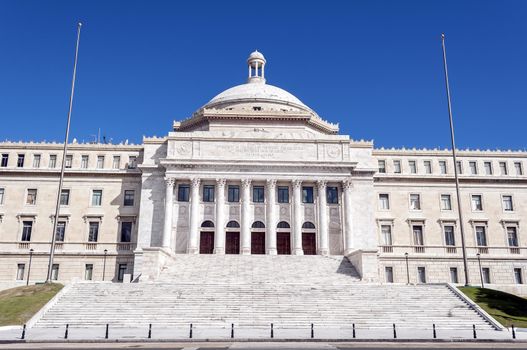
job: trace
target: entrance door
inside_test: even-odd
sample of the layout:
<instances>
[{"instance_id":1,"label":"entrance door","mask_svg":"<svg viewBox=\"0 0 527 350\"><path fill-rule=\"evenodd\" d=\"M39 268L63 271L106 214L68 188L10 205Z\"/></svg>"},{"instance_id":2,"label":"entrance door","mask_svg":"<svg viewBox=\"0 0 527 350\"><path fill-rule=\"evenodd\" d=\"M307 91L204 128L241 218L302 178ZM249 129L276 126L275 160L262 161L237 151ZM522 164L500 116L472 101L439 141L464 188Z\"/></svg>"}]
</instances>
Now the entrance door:
<instances>
[{"instance_id":1,"label":"entrance door","mask_svg":"<svg viewBox=\"0 0 527 350\"><path fill-rule=\"evenodd\" d=\"M238 232L226 232L226 246L225 253L228 254L239 254L240 250L240 233Z\"/></svg>"},{"instance_id":2,"label":"entrance door","mask_svg":"<svg viewBox=\"0 0 527 350\"><path fill-rule=\"evenodd\" d=\"M214 232L210 231L206 232L201 232L200 239L200 254L213 254L214 244Z\"/></svg>"},{"instance_id":3,"label":"entrance door","mask_svg":"<svg viewBox=\"0 0 527 350\"><path fill-rule=\"evenodd\" d=\"M277 254L282 255L290 255L291 253L290 233L288 232L278 232L277 235Z\"/></svg>"},{"instance_id":4,"label":"entrance door","mask_svg":"<svg viewBox=\"0 0 527 350\"><path fill-rule=\"evenodd\" d=\"M252 232L251 237L251 254L265 254L265 232Z\"/></svg>"},{"instance_id":5,"label":"entrance door","mask_svg":"<svg viewBox=\"0 0 527 350\"><path fill-rule=\"evenodd\" d=\"M316 255L316 238L315 233L309 233L303 232L302 235L302 244L304 255Z\"/></svg>"}]
</instances>

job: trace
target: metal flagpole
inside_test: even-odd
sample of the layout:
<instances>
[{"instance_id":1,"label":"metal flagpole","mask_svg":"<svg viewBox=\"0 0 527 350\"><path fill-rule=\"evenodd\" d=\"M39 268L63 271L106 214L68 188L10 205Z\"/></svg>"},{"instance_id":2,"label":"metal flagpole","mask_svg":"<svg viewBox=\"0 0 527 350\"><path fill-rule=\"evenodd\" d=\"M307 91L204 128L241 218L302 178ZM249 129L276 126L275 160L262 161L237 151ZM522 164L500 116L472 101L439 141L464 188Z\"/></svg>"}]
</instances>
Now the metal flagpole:
<instances>
[{"instance_id":1,"label":"metal flagpole","mask_svg":"<svg viewBox=\"0 0 527 350\"><path fill-rule=\"evenodd\" d=\"M458 174L456 152L455 140L454 133L454 127L451 106L451 98L449 86L448 72L447 63L445 41L445 37L444 32L441 37L442 39L442 44L443 58L445 79L447 99L448 103L448 108L450 127L452 150L452 154L454 165L454 173L455 177L456 191L461 238L462 250L465 278L465 286L469 286L469 278L467 258L464 230L464 226L461 203L460 191Z\"/></svg>"},{"instance_id":2,"label":"metal flagpole","mask_svg":"<svg viewBox=\"0 0 527 350\"><path fill-rule=\"evenodd\" d=\"M50 250L50 251L46 283L50 282L52 278L52 272L57 228L59 216L61 192L62 192L63 183L65 167L65 161L67 150L69 136L70 124L72 109L76 74L77 66L78 52L82 23L79 22L77 29L77 38L76 42L74 64L72 81L68 113L66 130L64 144L62 159L61 170L56 204L53 229Z\"/></svg>"}]
</instances>

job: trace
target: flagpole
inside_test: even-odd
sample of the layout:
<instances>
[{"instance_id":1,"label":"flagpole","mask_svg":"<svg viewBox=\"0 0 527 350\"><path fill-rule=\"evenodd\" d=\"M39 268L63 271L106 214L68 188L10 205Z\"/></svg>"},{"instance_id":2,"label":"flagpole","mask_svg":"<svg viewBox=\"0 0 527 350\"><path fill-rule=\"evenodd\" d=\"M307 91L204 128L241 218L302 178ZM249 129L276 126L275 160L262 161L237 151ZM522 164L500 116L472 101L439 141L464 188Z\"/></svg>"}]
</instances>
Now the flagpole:
<instances>
[{"instance_id":1,"label":"flagpole","mask_svg":"<svg viewBox=\"0 0 527 350\"><path fill-rule=\"evenodd\" d=\"M454 128L451 105L451 98L449 86L448 72L447 63L445 41L445 37L444 32L441 36L442 42L443 59L445 80L448 108L450 127L451 140L452 148L452 154L454 165L454 170L456 189L456 193L461 236L462 252L464 268L465 282L465 286L469 286L469 278L467 256L465 240L464 229L464 224L462 212L460 192L459 179L458 175L456 151L454 132Z\"/></svg>"},{"instance_id":2,"label":"flagpole","mask_svg":"<svg viewBox=\"0 0 527 350\"><path fill-rule=\"evenodd\" d=\"M74 63L70 97L69 104L65 137L62 158L61 169L56 204L52 236L50 250L46 283L52 282L52 272L54 255L56 238L56 232L58 223L60 207L60 201L63 184L65 168L65 161L69 137L70 125L73 102L75 83L77 66L79 42L80 42L80 34L82 25L79 21L77 28L77 37L75 49Z\"/></svg>"}]
</instances>

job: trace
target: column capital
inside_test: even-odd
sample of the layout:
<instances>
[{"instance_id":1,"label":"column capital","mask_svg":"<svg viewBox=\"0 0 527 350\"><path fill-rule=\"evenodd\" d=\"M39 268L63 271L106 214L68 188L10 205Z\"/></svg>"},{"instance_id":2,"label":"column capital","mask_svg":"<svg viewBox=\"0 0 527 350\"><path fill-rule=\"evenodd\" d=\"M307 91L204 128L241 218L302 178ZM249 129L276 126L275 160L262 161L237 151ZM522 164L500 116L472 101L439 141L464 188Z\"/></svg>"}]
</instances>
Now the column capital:
<instances>
[{"instance_id":1,"label":"column capital","mask_svg":"<svg viewBox=\"0 0 527 350\"><path fill-rule=\"evenodd\" d=\"M252 181L251 179L245 178L246 179L242 179L241 182L242 186L247 189L250 188Z\"/></svg>"},{"instance_id":2,"label":"column capital","mask_svg":"<svg viewBox=\"0 0 527 350\"><path fill-rule=\"evenodd\" d=\"M292 181L293 187L294 188L301 188L302 182L302 180L298 179L296 179Z\"/></svg>"},{"instance_id":3,"label":"column capital","mask_svg":"<svg viewBox=\"0 0 527 350\"><path fill-rule=\"evenodd\" d=\"M327 181L325 180L317 180L317 183L318 189L323 190L327 187Z\"/></svg>"},{"instance_id":4,"label":"column capital","mask_svg":"<svg viewBox=\"0 0 527 350\"><path fill-rule=\"evenodd\" d=\"M192 178L191 181L192 187L199 187L201 181L200 178Z\"/></svg>"},{"instance_id":5,"label":"column capital","mask_svg":"<svg viewBox=\"0 0 527 350\"><path fill-rule=\"evenodd\" d=\"M351 190L353 188L353 184L351 179L345 179L345 181L344 179L342 183L343 185L343 189L346 190Z\"/></svg>"},{"instance_id":6,"label":"column capital","mask_svg":"<svg viewBox=\"0 0 527 350\"><path fill-rule=\"evenodd\" d=\"M270 188L274 188L276 186L277 182L277 180L275 179L268 179L266 182L268 187Z\"/></svg>"},{"instance_id":7,"label":"column capital","mask_svg":"<svg viewBox=\"0 0 527 350\"><path fill-rule=\"evenodd\" d=\"M171 187L175 185L175 178L169 177L167 178L165 178L165 183L167 187Z\"/></svg>"},{"instance_id":8,"label":"column capital","mask_svg":"<svg viewBox=\"0 0 527 350\"><path fill-rule=\"evenodd\" d=\"M218 178L216 179L216 183L218 187L218 188L222 188L224 187L226 183L226 179L224 178Z\"/></svg>"}]
</instances>

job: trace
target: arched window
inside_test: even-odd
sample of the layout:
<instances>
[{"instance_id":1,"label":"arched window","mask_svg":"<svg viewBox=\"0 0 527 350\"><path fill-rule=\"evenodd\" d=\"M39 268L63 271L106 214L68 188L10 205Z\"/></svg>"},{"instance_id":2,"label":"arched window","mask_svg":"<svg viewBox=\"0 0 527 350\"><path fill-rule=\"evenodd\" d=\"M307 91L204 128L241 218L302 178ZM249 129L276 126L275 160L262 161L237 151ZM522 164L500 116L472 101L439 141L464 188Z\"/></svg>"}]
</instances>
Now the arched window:
<instances>
[{"instance_id":1,"label":"arched window","mask_svg":"<svg viewBox=\"0 0 527 350\"><path fill-rule=\"evenodd\" d=\"M203 228L212 228L214 227L214 223L212 221L208 220L207 220L205 221L201 224L202 229Z\"/></svg>"},{"instance_id":2,"label":"arched window","mask_svg":"<svg viewBox=\"0 0 527 350\"><path fill-rule=\"evenodd\" d=\"M265 228L265 226L263 222L259 221L256 221L252 224L252 228Z\"/></svg>"},{"instance_id":3,"label":"arched window","mask_svg":"<svg viewBox=\"0 0 527 350\"><path fill-rule=\"evenodd\" d=\"M238 222L233 220L227 223L226 227L231 228L239 228L240 226Z\"/></svg>"},{"instance_id":4,"label":"arched window","mask_svg":"<svg viewBox=\"0 0 527 350\"><path fill-rule=\"evenodd\" d=\"M315 229L315 225L311 222L305 222L302 226L303 229Z\"/></svg>"},{"instance_id":5,"label":"arched window","mask_svg":"<svg viewBox=\"0 0 527 350\"><path fill-rule=\"evenodd\" d=\"M277 228L290 228L290 227L289 223L285 222L286 221L282 221L277 224Z\"/></svg>"}]
</instances>

